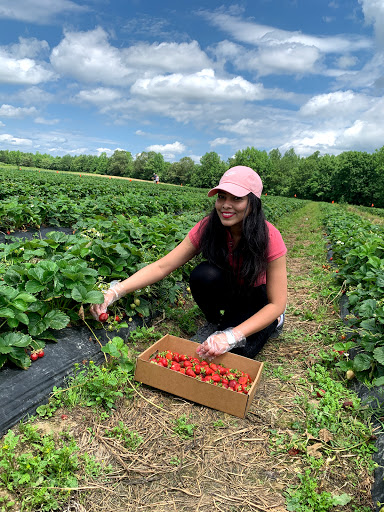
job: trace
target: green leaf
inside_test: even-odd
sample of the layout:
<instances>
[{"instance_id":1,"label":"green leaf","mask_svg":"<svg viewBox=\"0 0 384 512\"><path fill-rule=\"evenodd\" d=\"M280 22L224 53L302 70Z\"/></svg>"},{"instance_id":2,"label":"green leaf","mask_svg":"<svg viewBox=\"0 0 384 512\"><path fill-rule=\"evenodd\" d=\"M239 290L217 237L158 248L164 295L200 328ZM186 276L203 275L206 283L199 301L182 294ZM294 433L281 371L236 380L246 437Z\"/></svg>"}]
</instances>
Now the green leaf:
<instances>
[{"instance_id":1,"label":"green leaf","mask_svg":"<svg viewBox=\"0 0 384 512\"><path fill-rule=\"evenodd\" d=\"M70 318L65 314L59 310L51 310L44 318L44 319L47 325L46 329L47 328L49 327L57 330L65 328L68 324L70 320Z\"/></svg>"},{"instance_id":2,"label":"green leaf","mask_svg":"<svg viewBox=\"0 0 384 512\"><path fill-rule=\"evenodd\" d=\"M344 493L344 494L337 496L332 496L333 506L337 506L338 505L343 506L351 502L352 498L350 495Z\"/></svg>"},{"instance_id":3,"label":"green leaf","mask_svg":"<svg viewBox=\"0 0 384 512\"><path fill-rule=\"evenodd\" d=\"M384 347L377 347L377 348L373 350L373 355L374 359L384 366Z\"/></svg>"},{"instance_id":4,"label":"green leaf","mask_svg":"<svg viewBox=\"0 0 384 512\"><path fill-rule=\"evenodd\" d=\"M17 295L16 300L21 300L28 303L32 303L36 301L37 300L33 295L26 293L21 293Z\"/></svg>"},{"instance_id":5,"label":"green leaf","mask_svg":"<svg viewBox=\"0 0 384 512\"><path fill-rule=\"evenodd\" d=\"M29 319L28 315L22 312L16 312L15 317L18 321L23 323L26 325L30 324L29 323Z\"/></svg>"},{"instance_id":6,"label":"green leaf","mask_svg":"<svg viewBox=\"0 0 384 512\"><path fill-rule=\"evenodd\" d=\"M90 290L92 291L87 292L86 299L82 302L86 303L95 304L102 304L104 301L104 295L102 292L94 290Z\"/></svg>"},{"instance_id":7,"label":"green leaf","mask_svg":"<svg viewBox=\"0 0 384 512\"><path fill-rule=\"evenodd\" d=\"M5 355L0 354L0 369L3 366L6 361L7 361L8 357Z\"/></svg>"},{"instance_id":8,"label":"green leaf","mask_svg":"<svg viewBox=\"0 0 384 512\"><path fill-rule=\"evenodd\" d=\"M8 326L12 329L14 329L18 326L19 322L20 321L16 318L8 318L7 322Z\"/></svg>"},{"instance_id":9,"label":"green leaf","mask_svg":"<svg viewBox=\"0 0 384 512\"><path fill-rule=\"evenodd\" d=\"M31 362L30 357L25 353L24 349L16 347L12 347L11 353L7 356L13 363L22 368L26 368L30 366Z\"/></svg>"},{"instance_id":10,"label":"green leaf","mask_svg":"<svg viewBox=\"0 0 384 512\"><path fill-rule=\"evenodd\" d=\"M77 284L72 290L71 295L74 300L78 302L85 302L87 295L87 291L85 287L81 285Z\"/></svg>"},{"instance_id":11,"label":"green leaf","mask_svg":"<svg viewBox=\"0 0 384 512\"><path fill-rule=\"evenodd\" d=\"M49 326L45 320L44 318L36 317L31 317L30 320L28 330L31 336L37 336L44 332Z\"/></svg>"},{"instance_id":12,"label":"green leaf","mask_svg":"<svg viewBox=\"0 0 384 512\"><path fill-rule=\"evenodd\" d=\"M377 378L373 380L373 385L378 386L383 386L384 384L384 376Z\"/></svg>"},{"instance_id":13,"label":"green leaf","mask_svg":"<svg viewBox=\"0 0 384 512\"><path fill-rule=\"evenodd\" d=\"M375 312L377 305L376 301L373 299L368 299L364 301L360 304L359 310L359 314L364 317L368 318L372 317Z\"/></svg>"},{"instance_id":14,"label":"green leaf","mask_svg":"<svg viewBox=\"0 0 384 512\"><path fill-rule=\"evenodd\" d=\"M367 354L358 354L353 360L353 369L358 372L366 370L370 368L371 367L372 357Z\"/></svg>"},{"instance_id":15,"label":"green leaf","mask_svg":"<svg viewBox=\"0 0 384 512\"><path fill-rule=\"evenodd\" d=\"M45 284L41 284L37 281L35 280L31 280L27 282L25 288L28 293L34 294L38 293L46 288Z\"/></svg>"},{"instance_id":16,"label":"green leaf","mask_svg":"<svg viewBox=\"0 0 384 512\"><path fill-rule=\"evenodd\" d=\"M116 358L120 357L120 352L117 347L113 344L112 343L108 343L108 344L101 348L102 352L109 354L113 357L117 357Z\"/></svg>"},{"instance_id":17,"label":"green leaf","mask_svg":"<svg viewBox=\"0 0 384 512\"><path fill-rule=\"evenodd\" d=\"M14 318L15 315L13 311L9 308L1 308L0 311L0 317L7 318Z\"/></svg>"}]
</instances>

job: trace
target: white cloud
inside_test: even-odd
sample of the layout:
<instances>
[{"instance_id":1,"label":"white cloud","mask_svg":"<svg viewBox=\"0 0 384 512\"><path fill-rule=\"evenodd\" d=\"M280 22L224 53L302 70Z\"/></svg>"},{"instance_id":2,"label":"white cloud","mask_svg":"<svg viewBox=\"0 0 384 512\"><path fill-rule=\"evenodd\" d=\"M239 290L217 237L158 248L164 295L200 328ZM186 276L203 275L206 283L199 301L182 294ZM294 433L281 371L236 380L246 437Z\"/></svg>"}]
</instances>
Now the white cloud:
<instances>
[{"instance_id":1,"label":"white cloud","mask_svg":"<svg viewBox=\"0 0 384 512\"><path fill-rule=\"evenodd\" d=\"M9 134L0 134L0 144L4 143L5 145L4 147L9 144L11 145L18 146L31 146L32 144L32 140L28 139L24 139L15 137Z\"/></svg>"},{"instance_id":2,"label":"white cloud","mask_svg":"<svg viewBox=\"0 0 384 512\"><path fill-rule=\"evenodd\" d=\"M305 104L300 108L300 114L307 117L315 118L322 118L331 119L335 118L342 119L350 119L358 112L366 110L375 100L366 96L366 95L356 93L351 90L339 91L331 93L318 95L313 97Z\"/></svg>"},{"instance_id":3,"label":"white cloud","mask_svg":"<svg viewBox=\"0 0 384 512\"><path fill-rule=\"evenodd\" d=\"M52 102L54 99L54 95L43 89L39 87L35 86L24 88L16 93L14 97L17 101L28 105L35 104L43 105Z\"/></svg>"},{"instance_id":4,"label":"white cloud","mask_svg":"<svg viewBox=\"0 0 384 512\"><path fill-rule=\"evenodd\" d=\"M176 156L186 151L186 146L178 141L163 145L151 145L146 148L146 151L152 151L163 154L164 158L172 159Z\"/></svg>"},{"instance_id":5,"label":"white cloud","mask_svg":"<svg viewBox=\"0 0 384 512\"><path fill-rule=\"evenodd\" d=\"M36 118L35 118L34 122L38 124L49 125L55 125L59 123L61 121L58 119L46 119L42 117L38 117Z\"/></svg>"},{"instance_id":6,"label":"white cloud","mask_svg":"<svg viewBox=\"0 0 384 512\"><path fill-rule=\"evenodd\" d=\"M33 58L37 57L42 54L44 55L48 55L49 49L49 45L47 41L43 40L39 40L35 38L25 38L19 35L19 43L6 46L4 49L6 49L11 57L18 59L29 58Z\"/></svg>"},{"instance_id":7,"label":"white cloud","mask_svg":"<svg viewBox=\"0 0 384 512\"><path fill-rule=\"evenodd\" d=\"M152 44L142 43L126 48L121 49L113 46L109 43L109 35L99 26L94 30L86 32L66 32L63 40L51 52L51 62L55 69L62 74L71 76L85 83L95 82L110 85L126 85L131 83L136 79L137 75L152 76L156 73L165 72L200 70L204 66L210 65L210 61L206 55L200 48L196 41L189 43L156 43Z\"/></svg>"},{"instance_id":8,"label":"white cloud","mask_svg":"<svg viewBox=\"0 0 384 512\"><path fill-rule=\"evenodd\" d=\"M27 116L34 115L38 112L37 111L35 107L15 107L11 105L6 104L2 104L0 108L0 117L15 118L23 118Z\"/></svg>"},{"instance_id":9,"label":"white cloud","mask_svg":"<svg viewBox=\"0 0 384 512\"><path fill-rule=\"evenodd\" d=\"M18 58L13 55L27 53L24 48L21 52L20 48L11 50L4 47L0 47L0 83L13 84L18 84L35 85L55 78L54 74L44 62L38 63L34 60L30 58ZM34 54L36 49L29 53Z\"/></svg>"},{"instance_id":10,"label":"white cloud","mask_svg":"<svg viewBox=\"0 0 384 512\"><path fill-rule=\"evenodd\" d=\"M299 31L288 31L250 21L246 21L237 16L233 16L220 12L203 12L202 15L206 17L211 23L230 35L234 39L249 46L246 48L224 40L220 43L214 51L222 65L226 60L232 63L237 69L250 70L256 70L260 76L276 73L291 74L298 74L319 73L324 74L325 70L323 59L327 54L341 54L372 48L372 42L367 38L356 36L316 36L305 34ZM248 48L254 45L257 49Z\"/></svg>"},{"instance_id":11,"label":"white cloud","mask_svg":"<svg viewBox=\"0 0 384 512\"><path fill-rule=\"evenodd\" d=\"M359 0L359 2L362 6L362 8L365 18L366 22L374 25L376 37L380 46L384 47L384 4L382 0Z\"/></svg>"},{"instance_id":12,"label":"white cloud","mask_svg":"<svg viewBox=\"0 0 384 512\"><path fill-rule=\"evenodd\" d=\"M345 69L350 68L354 66L358 63L358 58L354 56L348 55L344 55L336 59L336 66L342 69Z\"/></svg>"},{"instance_id":13,"label":"white cloud","mask_svg":"<svg viewBox=\"0 0 384 512\"><path fill-rule=\"evenodd\" d=\"M114 152L116 150L112 150L108 148L97 148L96 153L97 151L97 156L99 156L103 153L106 153L107 156L111 156Z\"/></svg>"},{"instance_id":14,"label":"white cloud","mask_svg":"<svg viewBox=\"0 0 384 512\"><path fill-rule=\"evenodd\" d=\"M208 19L211 23L232 36L236 40L256 46L270 44L289 44L299 45L312 46L325 53L339 53L370 48L372 45L370 40L364 37L346 36L316 36L305 34L299 31L289 31L278 29L274 27L243 20L239 17L221 13L220 12L212 13L206 11L201 14Z\"/></svg>"},{"instance_id":15,"label":"white cloud","mask_svg":"<svg viewBox=\"0 0 384 512\"><path fill-rule=\"evenodd\" d=\"M121 98L121 94L118 90L109 88L100 87L90 90L82 90L76 95L76 99L81 101L85 101L96 105L101 106L105 104L109 104Z\"/></svg>"},{"instance_id":16,"label":"white cloud","mask_svg":"<svg viewBox=\"0 0 384 512\"><path fill-rule=\"evenodd\" d=\"M0 121L0 127L2 127L6 125L4 123Z\"/></svg>"},{"instance_id":17,"label":"white cloud","mask_svg":"<svg viewBox=\"0 0 384 512\"><path fill-rule=\"evenodd\" d=\"M222 145L228 145L232 143L235 140L224 137L219 137L209 142L209 143L211 147L214 147Z\"/></svg>"},{"instance_id":18,"label":"white cloud","mask_svg":"<svg viewBox=\"0 0 384 512\"><path fill-rule=\"evenodd\" d=\"M237 69L249 71L256 71L260 77L274 73L283 74L306 74L321 71L316 66L319 62L322 55L319 49L313 46L306 46L302 44L292 43L274 43L263 46L256 50L252 49L250 50L240 45L226 41L221 41L214 50L219 62L230 61Z\"/></svg>"},{"instance_id":19,"label":"white cloud","mask_svg":"<svg viewBox=\"0 0 384 512\"><path fill-rule=\"evenodd\" d=\"M231 79L220 79L215 77L215 72L211 69L205 69L200 72L189 75L175 74L164 76L157 76L153 78L146 78L138 79L131 88L132 94L136 94L141 96L159 98L171 98L174 100L197 101L253 101L263 99L265 95L262 84L254 84L239 76Z\"/></svg>"},{"instance_id":20,"label":"white cloud","mask_svg":"<svg viewBox=\"0 0 384 512\"><path fill-rule=\"evenodd\" d=\"M87 7L81 6L70 0L12 0L11 2L8 0L0 0L0 18L10 19L41 24L49 22L56 16L65 12L70 13L83 12L89 9Z\"/></svg>"}]
</instances>

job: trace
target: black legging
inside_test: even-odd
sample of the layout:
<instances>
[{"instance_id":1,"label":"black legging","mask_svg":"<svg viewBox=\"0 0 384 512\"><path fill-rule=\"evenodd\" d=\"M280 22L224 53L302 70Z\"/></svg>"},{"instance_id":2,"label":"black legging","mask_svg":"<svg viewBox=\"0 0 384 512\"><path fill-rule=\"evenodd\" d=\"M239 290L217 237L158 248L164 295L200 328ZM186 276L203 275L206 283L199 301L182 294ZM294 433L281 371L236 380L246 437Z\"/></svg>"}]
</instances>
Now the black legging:
<instances>
[{"instance_id":1,"label":"black legging","mask_svg":"<svg viewBox=\"0 0 384 512\"><path fill-rule=\"evenodd\" d=\"M232 280L227 272L214 265L207 262L201 262L190 274L190 288L195 301L202 311L208 321L219 325L218 329L222 330L229 327L234 327L245 321L268 303L265 284L255 287L243 287ZM277 325L277 319L272 324L260 331L248 337L244 347L232 349L232 352L252 359L262 348ZM224 315L219 314L224 309Z\"/></svg>"}]
</instances>

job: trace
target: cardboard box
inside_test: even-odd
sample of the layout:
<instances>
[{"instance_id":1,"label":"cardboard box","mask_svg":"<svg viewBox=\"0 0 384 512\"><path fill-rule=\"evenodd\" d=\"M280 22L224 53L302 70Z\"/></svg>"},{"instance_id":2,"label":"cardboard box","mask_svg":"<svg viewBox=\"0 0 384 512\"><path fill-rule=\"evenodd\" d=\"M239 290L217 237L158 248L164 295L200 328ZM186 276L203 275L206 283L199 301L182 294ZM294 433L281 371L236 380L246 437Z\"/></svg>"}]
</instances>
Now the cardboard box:
<instances>
[{"instance_id":1,"label":"cardboard box","mask_svg":"<svg viewBox=\"0 0 384 512\"><path fill-rule=\"evenodd\" d=\"M159 352L168 350L197 358L196 349L200 344L167 334L138 356L135 374L135 380L161 390L238 417L244 418L249 409L260 381L263 363L230 353L226 353L215 358L214 362L230 368L241 370L248 373L253 381L252 386L248 394L239 393L204 382L149 362L149 360Z\"/></svg>"}]
</instances>

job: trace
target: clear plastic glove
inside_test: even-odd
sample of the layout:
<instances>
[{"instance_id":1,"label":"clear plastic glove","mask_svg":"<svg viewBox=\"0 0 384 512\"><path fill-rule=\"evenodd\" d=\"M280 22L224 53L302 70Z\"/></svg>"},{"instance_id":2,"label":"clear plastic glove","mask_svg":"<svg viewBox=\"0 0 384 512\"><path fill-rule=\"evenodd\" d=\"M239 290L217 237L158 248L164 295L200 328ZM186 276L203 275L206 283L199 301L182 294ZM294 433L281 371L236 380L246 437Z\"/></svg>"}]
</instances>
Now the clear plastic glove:
<instances>
[{"instance_id":1,"label":"clear plastic glove","mask_svg":"<svg viewBox=\"0 0 384 512\"><path fill-rule=\"evenodd\" d=\"M220 355L236 347L243 347L246 343L246 338L240 330L236 328L229 328L222 331L216 331L211 335L198 347L196 351L200 357L210 359Z\"/></svg>"},{"instance_id":2,"label":"clear plastic glove","mask_svg":"<svg viewBox=\"0 0 384 512\"><path fill-rule=\"evenodd\" d=\"M112 281L108 290L103 291L104 295L104 302L101 304L93 304L90 308L90 312L93 317L97 320L99 320L100 315L107 312L109 306L118 300L124 295L121 282L119 281Z\"/></svg>"}]
</instances>

